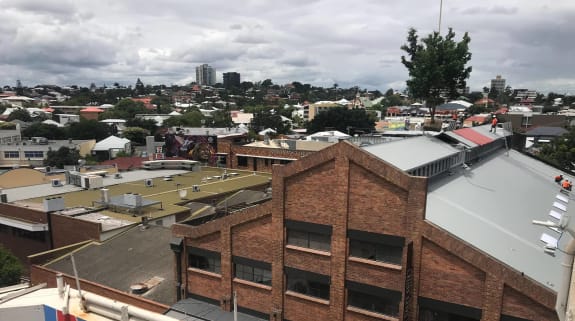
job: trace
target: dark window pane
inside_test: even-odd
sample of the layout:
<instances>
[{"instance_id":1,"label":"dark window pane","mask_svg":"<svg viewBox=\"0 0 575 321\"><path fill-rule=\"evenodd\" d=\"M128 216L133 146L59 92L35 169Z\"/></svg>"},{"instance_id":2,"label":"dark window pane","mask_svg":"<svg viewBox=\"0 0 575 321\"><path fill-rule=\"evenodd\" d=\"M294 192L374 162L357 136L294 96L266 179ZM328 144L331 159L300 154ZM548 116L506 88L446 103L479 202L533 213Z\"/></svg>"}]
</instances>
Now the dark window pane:
<instances>
[{"instance_id":1,"label":"dark window pane","mask_svg":"<svg viewBox=\"0 0 575 321\"><path fill-rule=\"evenodd\" d=\"M189 256L189 266L195 268L212 272L220 274L221 272L221 264L220 257L215 257L201 255L191 254Z\"/></svg>"},{"instance_id":2,"label":"dark window pane","mask_svg":"<svg viewBox=\"0 0 575 321\"><path fill-rule=\"evenodd\" d=\"M363 258L376 261L383 262L391 263L400 265L401 264L403 249L402 247L368 242L351 239L350 242L350 255L356 257Z\"/></svg>"},{"instance_id":3,"label":"dark window pane","mask_svg":"<svg viewBox=\"0 0 575 321\"><path fill-rule=\"evenodd\" d=\"M391 316L397 317L399 314L399 300L391 298L364 293L358 291L352 290L348 290L348 305L354 307Z\"/></svg>"},{"instance_id":4,"label":"dark window pane","mask_svg":"<svg viewBox=\"0 0 575 321\"><path fill-rule=\"evenodd\" d=\"M289 269L291 270L286 271L287 283L287 290L292 291L303 294L324 299L329 300L330 294L330 289L329 282L325 282L324 280L319 280L323 277L318 277L315 273L307 272L293 269Z\"/></svg>"}]
</instances>

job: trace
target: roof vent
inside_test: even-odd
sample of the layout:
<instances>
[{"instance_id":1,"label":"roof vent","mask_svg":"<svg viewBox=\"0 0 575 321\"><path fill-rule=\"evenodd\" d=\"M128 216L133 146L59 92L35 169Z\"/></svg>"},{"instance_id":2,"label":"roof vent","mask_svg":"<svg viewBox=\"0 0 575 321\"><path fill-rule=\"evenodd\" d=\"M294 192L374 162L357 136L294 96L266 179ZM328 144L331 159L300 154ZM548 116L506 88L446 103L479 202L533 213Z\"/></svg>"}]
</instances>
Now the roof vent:
<instances>
[{"instance_id":1,"label":"roof vent","mask_svg":"<svg viewBox=\"0 0 575 321\"><path fill-rule=\"evenodd\" d=\"M133 294L140 294L144 293L148 290L148 286L144 283L135 283L130 286L130 289Z\"/></svg>"}]
</instances>

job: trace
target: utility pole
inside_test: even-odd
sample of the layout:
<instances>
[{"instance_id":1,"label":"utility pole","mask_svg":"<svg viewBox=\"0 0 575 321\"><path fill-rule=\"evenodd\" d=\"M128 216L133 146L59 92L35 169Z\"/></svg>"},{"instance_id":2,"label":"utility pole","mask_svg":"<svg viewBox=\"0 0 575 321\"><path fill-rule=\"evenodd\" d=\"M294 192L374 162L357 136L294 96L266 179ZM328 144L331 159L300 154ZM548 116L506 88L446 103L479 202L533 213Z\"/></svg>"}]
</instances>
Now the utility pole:
<instances>
[{"instance_id":1,"label":"utility pole","mask_svg":"<svg viewBox=\"0 0 575 321\"><path fill-rule=\"evenodd\" d=\"M442 14L442 6L443 0L440 0L440 5L439 18L438 33L441 34L441 30Z\"/></svg>"},{"instance_id":2,"label":"utility pole","mask_svg":"<svg viewBox=\"0 0 575 321\"><path fill-rule=\"evenodd\" d=\"M233 293L233 320L235 321L239 320L237 318L237 294L235 290Z\"/></svg>"}]
</instances>

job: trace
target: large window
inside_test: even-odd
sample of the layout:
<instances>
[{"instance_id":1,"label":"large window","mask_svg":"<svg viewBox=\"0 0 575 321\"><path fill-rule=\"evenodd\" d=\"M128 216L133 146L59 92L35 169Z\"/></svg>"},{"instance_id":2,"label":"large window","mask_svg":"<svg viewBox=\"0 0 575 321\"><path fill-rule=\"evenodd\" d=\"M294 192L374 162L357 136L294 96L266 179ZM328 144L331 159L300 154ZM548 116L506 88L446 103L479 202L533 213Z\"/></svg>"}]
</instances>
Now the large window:
<instances>
[{"instance_id":1,"label":"large window","mask_svg":"<svg viewBox=\"0 0 575 321\"><path fill-rule=\"evenodd\" d=\"M4 158L19 158L19 152L17 151L5 151L4 154Z\"/></svg>"},{"instance_id":2,"label":"large window","mask_svg":"<svg viewBox=\"0 0 575 321\"><path fill-rule=\"evenodd\" d=\"M221 274L221 257L220 253L197 248L190 247L188 250L188 263L189 267L195 268L211 272Z\"/></svg>"},{"instance_id":3,"label":"large window","mask_svg":"<svg viewBox=\"0 0 575 321\"><path fill-rule=\"evenodd\" d=\"M423 297L418 297L419 309L419 321L440 321L447 320L470 321L479 321L482 317L482 310L472 307L431 299ZM501 321L508 320L502 316Z\"/></svg>"},{"instance_id":4,"label":"large window","mask_svg":"<svg viewBox=\"0 0 575 321\"><path fill-rule=\"evenodd\" d=\"M244 280L248 281L267 285L271 285L272 274L271 273L271 264L264 262L243 258L237 257L233 257L234 265L234 277Z\"/></svg>"},{"instance_id":5,"label":"large window","mask_svg":"<svg viewBox=\"0 0 575 321\"><path fill-rule=\"evenodd\" d=\"M237 156L237 166L242 167L247 167L248 165L248 158L244 156Z\"/></svg>"},{"instance_id":6,"label":"large window","mask_svg":"<svg viewBox=\"0 0 575 321\"><path fill-rule=\"evenodd\" d=\"M24 157L27 158L43 158L44 156L44 152L42 151L24 151Z\"/></svg>"},{"instance_id":7,"label":"large window","mask_svg":"<svg viewBox=\"0 0 575 321\"><path fill-rule=\"evenodd\" d=\"M399 317L399 306L401 299L401 292L391 290L348 281L346 285L348 289L348 306L395 317Z\"/></svg>"},{"instance_id":8,"label":"large window","mask_svg":"<svg viewBox=\"0 0 575 321\"><path fill-rule=\"evenodd\" d=\"M297 221L291 221L286 221L287 233L287 244L302 247L329 252L331 247L331 226L310 223Z\"/></svg>"},{"instance_id":9,"label":"large window","mask_svg":"<svg viewBox=\"0 0 575 321\"><path fill-rule=\"evenodd\" d=\"M314 273L291 268L286 268L286 272L287 290L314 297L329 300L330 296L330 280L329 276Z\"/></svg>"},{"instance_id":10,"label":"large window","mask_svg":"<svg viewBox=\"0 0 575 321\"><path fill-rule=\"evenodd\" d=\"M400 265L402 260L404 238L395 236L372 233L367 232L350 230L348 233L350 240L350 256L372 260L380 262L390 263Z\"/></svg>"}]
</instances>

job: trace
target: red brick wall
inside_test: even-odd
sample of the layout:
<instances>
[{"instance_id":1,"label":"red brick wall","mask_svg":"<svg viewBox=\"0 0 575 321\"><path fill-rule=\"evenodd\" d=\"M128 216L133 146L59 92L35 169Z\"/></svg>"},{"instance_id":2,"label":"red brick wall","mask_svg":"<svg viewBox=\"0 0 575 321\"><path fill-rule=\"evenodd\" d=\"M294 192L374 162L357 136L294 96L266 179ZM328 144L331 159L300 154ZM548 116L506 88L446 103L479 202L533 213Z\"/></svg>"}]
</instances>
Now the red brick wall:
<instances>
[{"instance_id":1,"label":"red brick wall","mask_svg":"<svg viewBox=\"0 0 575 321\"><path fill-rule=\"evenodd\" d=\"M200 248L208 250L217 252L221 252L221 241L219 232L215 232L205 236L194 239L187 239L186 245Z\"/></svg>"},{"instance_id":2,"label":"red brick wall","mask_svg":"<svg viewBox=\"0 0 575 321\"><path fill-rule=\"evenodd\" d=\"M11 204L7 203L0 203L0 216L4 216L10 218L25 220L25 221L37 223L48 223L47 213L43 211L24 207Z\"/></svg>"},{"instance_id":3,"label":"red brick wall","mask_svg":"<svg viewBox=\"0 0 575 321\"><path fill-rule=\"evenodd\" d=\"M51 214L51 223L53 242L53 247L56 248L88 240L93 240L100 241L101 226L99 223L82 220L72 217L61 215Z\"/></svg>"},{"instance_id":4,"label":"red brick wall","mask_svg":"<svg viewBox=\"0 0 575 321\"><path fill-rule=\"evenodd\" d=\"M331 275L330 267L331 261L331 257L297 250L293 249L286 248L285 252L284 265L287 266L298 269L312 272L325 275Z\"/></svg>"},{"instance_id":5,"label":"red brick wall","mask_svg":"<svg viewBox=\"0 0 575 321\"><path fill-rule=\"evenodd\" d=\"M377 286L402 292L405 287L401 270L382 267L359 262L349 261L348 260L347 267L346 279L356 282L370 285L374 285L374 280L377 280Z\"/></svg>"},{"instance_id":6,"label":"red brick wall","mask_svg":"<svg viewBox=\"0 0 575 321\"><path fill-rule=\"evenodd\" d=\"M332 191L338 180L335 171L335 161L330 161L308 170L305 174L296 175L286 179L285 196L285 219L298 220L327 225L333 225L333 214L337 210L337 197L343 197Z\"/></svg>"},{"instance_id":7,"label":"red brick wall","mask_svg":"<svg viewBox=\"0 0 575 321\"><path fill-rule=\"evenodd\" d=\"M25 272L28 271L29 266L27 257L34 254L45 251L50 250L49 233L46 231L45 242L15 236L10 228L10 230L0 231L0 244L11 252L15 256L19 259L23 266L25 270Z\"/></svg>"},{"instance_id":8,"label":"red brick wall","mask_svg":"<svg viewBox=\"0 0 575 321\"><path fill-rule=\"evenodd\" d=\"M483 291L484 287L485 273L442 248L431 242L424 240L422 254L422 262L419 295L429 298L474 307L481 309L483 300Z\"/></svg>"},{"instance_id":9,"label":"red brick wall","mask_svg":"<svg viewBox=\"0 0 575 321\"><path fill-rule=\"evenodd\" d=\"M557 320L557 316L555 312L542 306L513 289L509 287L505 287L503 291L503 296L501 312L503 314L509 315L531 320L546 320L553 321Z\"/></svg>"},{"instance_id":10,"label":"red brick wall","mask_svg":"<svg viewBox=\"0 0 575 321\"><path fill-rule=\"evenodd\" d=\"M349 210L349 215L348 228L356 230L367 231L377 233L403 236L410 231L405 231L405 212L407 200L407 192L390 183L390 182L368 171L364 168L351 162L350 167Z\"/></svg>"},{"instance_id":11,"label":"red brick wall","mask_svg":"<svg viewBox=\"0 0 575 321\"><path fill-rule=\"evenodd\" d=\"M188 270L187 288L189 292L205 297L220 301L224 295L221 291L222 279L220 276Z\"/></svg>"},{"instance_id":12,"label":"red brick wall","mask_svg":"<svg viewBox=\"0 0 575 321\"><path fill-rule=\"evenodd\" d=\"M271 288L264 288L263 286L259 287L255 285L250 285L238 282L239 281L233 281L233 287L237 294L237 304L242 307L257 311L264 313L271 313Z\"/></svg>"},{"instance_id":13,"label":"red brick wall","mask_svg":"<svg viewBox=\"0 0 575 321\"><path fill-rule=\"evenodd\" d=\"M289 320L298 321L309 321L328 320L332 320L330 317L330 310L329 305L327 305L296 297L285 294L285 309L284 318Z\"/></svg>"},{"instance_id":14,"label":"red brick wall","mask_svg":"<svg viewBox=\"0 0 575 321\"><path fill-rule=\"evenodd\" d=\"M255 260L271 263L272 262L271 243L271 216L268 216L236 226L232 227L232 255L248 258Z\"/></svg>"}]
</instances>

